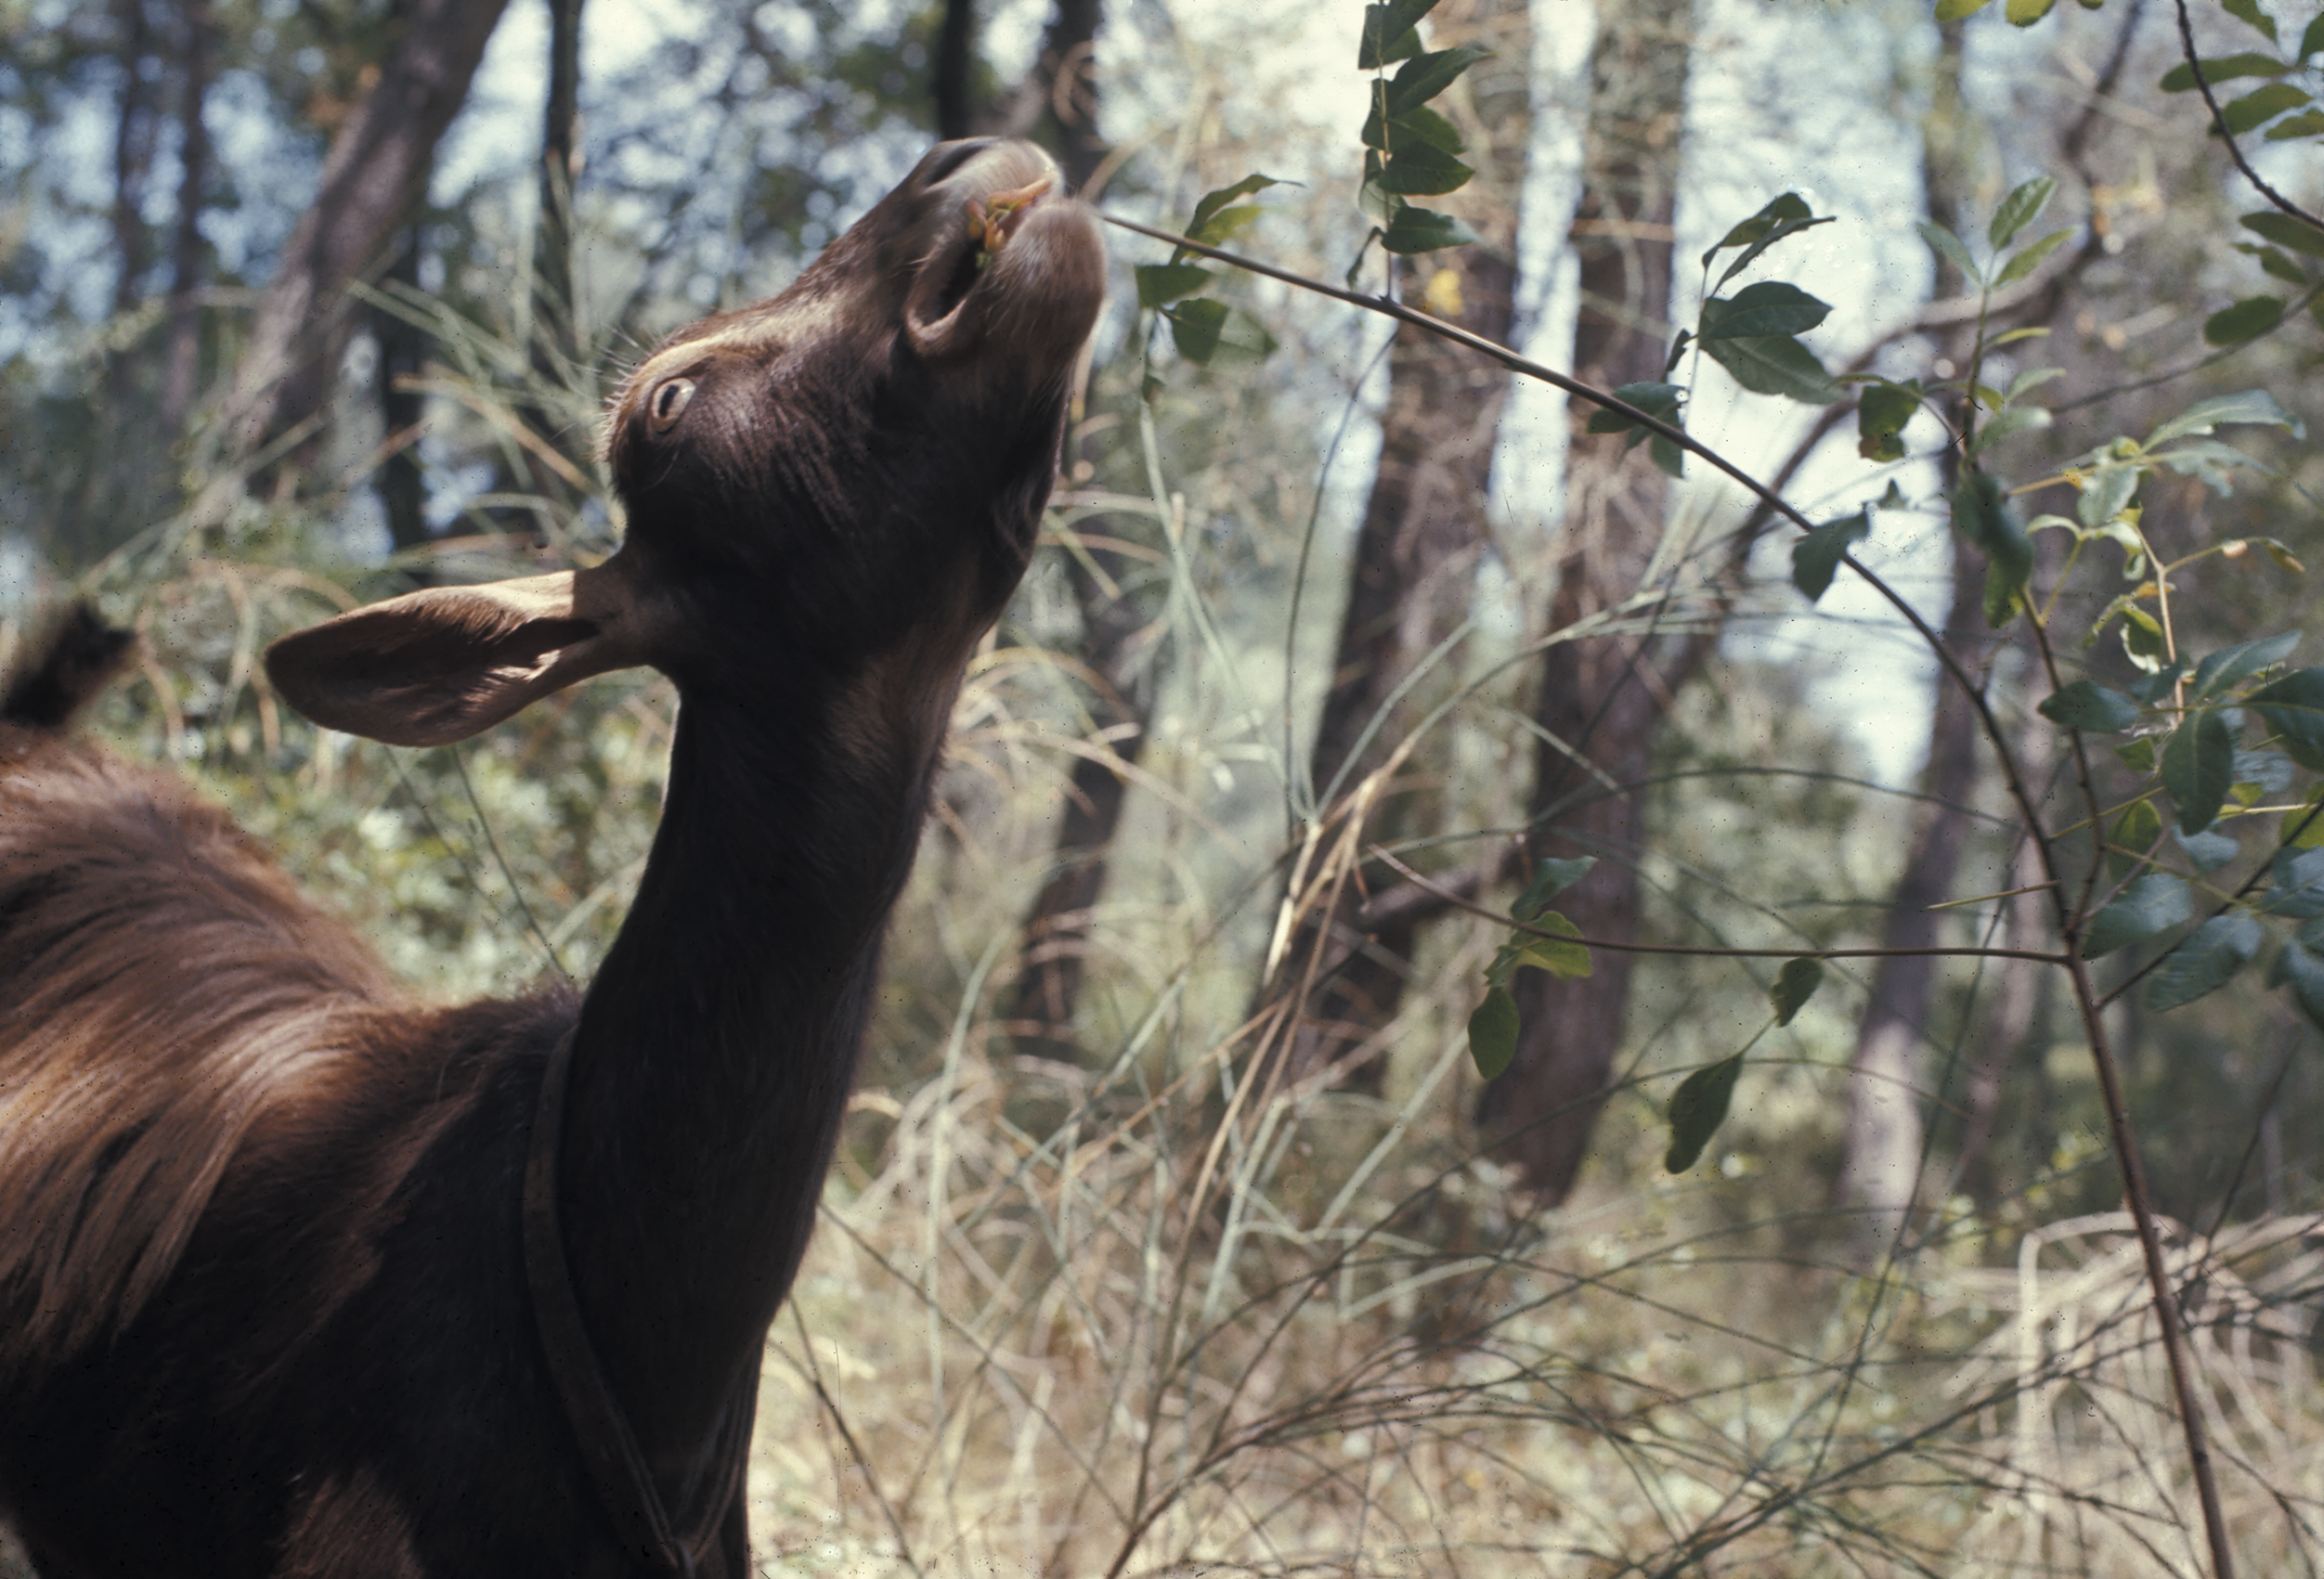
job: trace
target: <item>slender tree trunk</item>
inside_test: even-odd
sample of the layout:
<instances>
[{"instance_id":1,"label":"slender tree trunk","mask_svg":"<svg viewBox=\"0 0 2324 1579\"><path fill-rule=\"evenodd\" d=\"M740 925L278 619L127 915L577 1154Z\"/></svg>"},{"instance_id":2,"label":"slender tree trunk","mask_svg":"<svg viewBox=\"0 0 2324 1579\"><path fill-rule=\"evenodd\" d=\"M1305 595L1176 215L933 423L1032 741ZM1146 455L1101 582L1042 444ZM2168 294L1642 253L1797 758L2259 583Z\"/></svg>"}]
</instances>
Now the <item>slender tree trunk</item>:
<instances>
[{"instance_id":1,"label":"slender tree trunk","mask_svg":"<svg viewBox=\"0 0 2324 1579\"><path fill-rule=\"evenodd\" d=\"M1662 378L1668 339L1675 190L1693 31L1692 0L1600 1L1585 132L1583 190L1571 231L1581 291L1572 364L1577 376L1603 387ZM1700 646L1665 647L1651 638L1621 636L1562 642L1545 653L1535 717L1544 734L1538 751L1527 857L1595 855L1598 864L1558 905L1587 934L1620 938L1635 932L1641 900L1635 861L1642 841L1650 743L1669 697L1664 668L1694 662ZM1634 955L1600 950L1592 977L1569 981L1527 969L1513 983L1523 1026L1513 1067L1479 1093L1479 1120L1546 1204L1564 1198L1581 1161L1620 1039ZM1588 412L1575 410L1566 481L1564 543L1550 613L1551 628L1564 628L1625 600L1639 588L1664 533L1664 480L1643 456L1581 434Z\"/></svg>"},{"instance_id":2,"label":"slender tree trunk","mask_svg":"<svg viewBox=\"0 0 2324 1579\"><path fill-rule=\"evenodd\" d=\"M162 430L175 434L188 416L201 378L201 313L193 299L202 275L203 243L199 227L214 151L203 113L212 72L215 29L208 0L186 0L182 9L184 84L181 104L181 169L173 237L170 323L161 408Z\"/></svg>"},{"instance_id":3,"label":"slender tree trunk","mask_svg":"<svg viewBox=\"0 0 2324 1579\"><path fill-rule=\"evenodd\" d=\"M575 408L594 408L595 400L574 400L568 396L575 380L587 377L579 334L578 283L574 264L575 186L582 163L578 143L580 32L584 0L551 0L552 32L532 278L530 361L538 398L524 408L525 420L549 450L584 453L591 438L587 430L575 428ZM544 459L527 452L531 494L558 507L571 504L569 488ZM544 535L551 533L556 523L542 521Z\"/></svg>"},{"instance_id":4,"label":"slender tree trunk","mask_svg":"<svg viewBox=\"0 0 2324 1579\"><path fill-rule=\"evenodd\" d=\"M423 188L437 143L464 100L481 55L507 0L416 0L370 92L354 107L331 144L315 200L295 227L262 300L238 367L233 409L240 446L246 453L319 413L329 399L349 328L344 294L348 284L387 265L391 240Z\"/></svg>"},{"instance_id":5,"label":"slender tree trunk","mask_svg":"<svg viewBox=\"0 0 2324 1579\"><path fill-rule=\"evenodd\" d=\"M423 329L399 315L381 308L372 313L371 333L378 345L376 389L390 448L381 469L378 486L386 513L394 550L402 552L422 547L431 537L425 516L426 491L418 434L425 414L424 397L408 384L422 372L431 338ZM424 243L424 226L415 224L402 233L386 283L418 291Z\"/></svg>"},{"instance_id":6,"label":"slender tree trunk","mask_svg":"<svg viewBox=\"0 0 2324 1579\"><path fill-rule=\"evenodd\" d=\"M935 55L931 63L930 90L938 136L946 140L968 136L975 128L976 113L973 98L975 15L973 0L944 0Z\"/></svg>"},{"instance_id":7,"label":"slender tree trunk","mask_svg":"<svg viewBox=\"0 0 2324 1579\"><path fill-rule=\"evenodd\" d=\"M122 84L113 140L114 197L111 219L118 273L114 283L113 310L124 313L136 305L148 256L148 232L142 211L159 127L159 75L149 80L144 68L155 58L153 32L144 0L116 0L115 14L121 32Z\"/></svg>"}]
</instances>

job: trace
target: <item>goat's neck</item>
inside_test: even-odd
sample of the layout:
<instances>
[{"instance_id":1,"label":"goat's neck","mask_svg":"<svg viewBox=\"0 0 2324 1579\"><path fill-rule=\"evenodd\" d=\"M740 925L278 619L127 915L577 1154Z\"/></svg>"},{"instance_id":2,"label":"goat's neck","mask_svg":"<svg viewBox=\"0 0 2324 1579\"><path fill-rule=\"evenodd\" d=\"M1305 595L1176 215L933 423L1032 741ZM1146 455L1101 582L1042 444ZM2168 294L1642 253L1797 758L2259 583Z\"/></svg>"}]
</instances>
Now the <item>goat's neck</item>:
<instances>
[{"instance_id":1,"label":"goat's neck","mask_svg":"<svg viewBox=\"0 0 2324 1579\"><path fill-rule=\"evenodd\" d=\"M851 1081L887 913L912 863L957 667L938 687L915 687L902 706L875 679L773 698L688 695L682 708L663 818L634 907L586 998L578 1036L560 1184L574 1283L607 1375L650 1458L673 1468L709 1429L745 1366L756 1370L765 1330L798 1268Z\"/></svg>"}]
</instances>

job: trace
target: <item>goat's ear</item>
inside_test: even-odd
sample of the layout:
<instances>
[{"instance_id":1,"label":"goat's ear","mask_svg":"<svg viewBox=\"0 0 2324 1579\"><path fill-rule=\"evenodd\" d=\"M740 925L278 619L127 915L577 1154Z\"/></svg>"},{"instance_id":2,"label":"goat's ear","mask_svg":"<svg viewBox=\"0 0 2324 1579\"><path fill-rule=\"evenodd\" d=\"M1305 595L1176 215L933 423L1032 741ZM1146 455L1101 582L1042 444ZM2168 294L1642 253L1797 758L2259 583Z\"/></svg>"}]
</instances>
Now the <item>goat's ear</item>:
<instances>
[{"instance_id":1,"label":"goat's ear","mask_svg":"<svg viewBox=\"0 0 2324 1579\"><path fill-rule=\"evenodd\" d=\"M268 674L280 695L318 724L396 744L435 745L467 738L509 717L539 698L590 676L652 662L651 623L625 554L595 568L482 585L422 590L347 614L272 643L266 656Z\"/></svg>"}]
</instances>

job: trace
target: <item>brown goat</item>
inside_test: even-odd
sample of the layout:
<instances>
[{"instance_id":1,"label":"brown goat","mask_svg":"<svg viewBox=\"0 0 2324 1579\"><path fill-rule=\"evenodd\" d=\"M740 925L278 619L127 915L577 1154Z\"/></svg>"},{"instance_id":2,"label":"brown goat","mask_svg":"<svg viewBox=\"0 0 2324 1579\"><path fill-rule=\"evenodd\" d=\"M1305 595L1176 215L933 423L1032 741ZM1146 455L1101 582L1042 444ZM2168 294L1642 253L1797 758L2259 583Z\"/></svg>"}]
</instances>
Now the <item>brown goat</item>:
<instances>
[{"instance_id":1,"label":"brown goat","mask_svg":"<svg viewBox=\"0 0 2324 1579\"><path fill-rule=\"evenodd\" d=\"M630 376L611 413L606 449L629 522L619 554L580 573L409 594L284 639L267 655L279 692L318 722L408 745L460 740L586 675L648 665L674 678L682 699L663 817L633 908L591 988L442 1009L415 1005L354 934L299 895L262 848L180 783L58 732L115 656L109 632L75 623L0 704L0 1504L46 1579L175 1576L579 1576L749 1572L737 1477L765 1333L798 1266L852 1078L886 919L912 863L950 706L967 659L1022 575L1053 477L1072 363L1100 304L1104 264L1095 224L1028 144L944 144L778 298L682 330ZM580 1395L599 1386L675 1542L643 1538ZM557 1301L577 1309L595 1366L554 1355Z\"/></svg>"}]
</instances>

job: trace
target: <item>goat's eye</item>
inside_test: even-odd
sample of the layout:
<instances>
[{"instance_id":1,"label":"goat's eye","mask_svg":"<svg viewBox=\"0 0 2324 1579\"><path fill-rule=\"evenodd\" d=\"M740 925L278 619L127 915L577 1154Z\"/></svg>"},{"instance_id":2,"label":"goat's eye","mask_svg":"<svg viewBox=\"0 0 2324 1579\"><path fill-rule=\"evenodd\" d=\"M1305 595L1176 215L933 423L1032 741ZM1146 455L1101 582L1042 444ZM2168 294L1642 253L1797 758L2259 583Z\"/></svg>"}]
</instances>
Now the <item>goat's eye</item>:
<instances>
[{"instance_id":1,"label":"goat's eye","mask_svg":"<svg viewBox=\"0 0 2324 1579\"><path fill-rule=\"evenodd\" d=\"M656 434L667 432L683 412L697 388L694 380L681 377L665 381L652 394L647 404L650 425Z\"/></svg>"}]
</instances>

